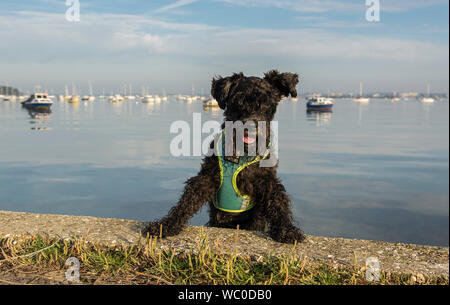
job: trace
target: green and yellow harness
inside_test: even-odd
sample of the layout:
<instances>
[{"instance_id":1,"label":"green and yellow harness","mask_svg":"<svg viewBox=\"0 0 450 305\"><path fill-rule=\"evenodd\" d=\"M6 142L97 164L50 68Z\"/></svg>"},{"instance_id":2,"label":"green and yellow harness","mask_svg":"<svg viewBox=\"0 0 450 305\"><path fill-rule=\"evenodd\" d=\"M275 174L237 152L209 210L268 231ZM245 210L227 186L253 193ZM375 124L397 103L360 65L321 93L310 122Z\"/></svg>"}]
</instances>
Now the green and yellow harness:
<instances>
[{"instance_id":1,"label":"green and yellow harness","mask_svg":"<svg viewBox=\"0 0 450 305\"><path fill-rule=\"evenodd\" d=\"M257 157L243 156L239 156L237 163L228 160L223 154L225 144L225 140L222 133L218 140L216 149L220 170L220 185L213 202L214 206L218 209L222 211L234 213L239 213L247 211L254 207L254 203L249 196L241 193L238 188L236 180L239 173L248 166L258 162L267 158L269 154L269 148L262 157L258 155Z\"/></svg>"}]
</instances>

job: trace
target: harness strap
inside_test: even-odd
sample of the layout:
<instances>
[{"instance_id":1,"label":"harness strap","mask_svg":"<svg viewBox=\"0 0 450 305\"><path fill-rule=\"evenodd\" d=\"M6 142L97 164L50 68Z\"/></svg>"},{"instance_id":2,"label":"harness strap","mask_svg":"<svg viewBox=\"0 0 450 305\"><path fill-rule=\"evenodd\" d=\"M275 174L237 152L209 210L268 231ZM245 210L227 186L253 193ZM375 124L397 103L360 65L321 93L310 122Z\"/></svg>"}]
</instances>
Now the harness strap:
<instances>
[{"instance_id":1,"label":"harness strap","mask_svg":"<svg viewBox=\"0 0 450 305\"><path fill-rule=\"evenodd\" d=\"M270 141L266 151L262 157L258 155L252 161L244 163L234 170L231 181L232 183L232 187L238 198L234 197L233 200L241 200L241 209L230 209L226 208L226 202L221 202L227 194L222 193L224 166L223 162L227 163L228 167L234 168L235 164L221 157L220 147L223 147L222 137L225 132L224 130L218 139L217 148L216 146L218 160L220 169L220 185L214 200L213 199L214 206L220 210L228 212L237 213L243 212L249 210L254 206L249 195L241 194L238 188L237 183L237 177L240 172L248 166L258 162L267 158L270 152ZM226 190L230 191L228 186Z\"/></svg>"}]
</instances>

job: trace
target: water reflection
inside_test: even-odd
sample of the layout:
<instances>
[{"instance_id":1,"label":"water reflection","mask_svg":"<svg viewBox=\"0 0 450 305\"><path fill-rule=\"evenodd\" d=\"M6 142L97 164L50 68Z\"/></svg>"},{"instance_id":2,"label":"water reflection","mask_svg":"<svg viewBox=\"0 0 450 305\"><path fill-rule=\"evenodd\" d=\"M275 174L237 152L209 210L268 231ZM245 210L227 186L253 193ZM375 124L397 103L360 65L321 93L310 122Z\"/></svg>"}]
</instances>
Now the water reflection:
<instances>
[{"instance_id":1,"label":"water reflection","mask_svg":"<svg viewBox=\"0 0 450 305\"><path fill-rule=\"evenodd\" d=\"M50 124L50 115L52 112L50 108L46 109L45 108L41 109L34 109L28 108L30 109L27 109L30 119L30 124L32 125L31 130L51 130L51 128L47 126Z\"/></svg>"},{"instance_id":2,"label":"water reflection","mask_svg":"<svg viewBox=\"0 0 450 305\"><path fill-rule=\"evenodd\" d=\"M205 112L209 112L211 115L211 117L218 118L220 114L221 110L219 107L215 106L203 105L202 107Z\"/></svg>"},{"instance_id":3,"label":"water reflection","mask_svg":"<svg viewBox=\"0 0 450 305\"><path fill-rule=\"evenodd\" d=\"M358 119L359 123L361 123L363 119L363 114L364 110L366 110L368 106L368 103L357 103L358 109Z\"/></svg>"},{"instance_id":4,"label":"water reflection","mask_svg":"<svg viewBox=\"0 0 450 305\"><path fill-rule=\"evenodd\" d=\"M149 115L153 114L155 111L155 104L153 103L142 103L143 106L142 106L146 114Z\"/></svg>"},{"instance_id":5,"label":"water reflection","mask_svg":"<svg viewBox=\"0 0 450 305\"><path fill-rule=\"evenodd\" d=\"M78 103L66 103L66 108L65 106L66 113L78 113L80 108L80 104Z\"/></svg>"},{"instance_id":6,"label":"water reflection","mask_svg":"<svg viewBox=\"0 0 450 305\"><path fill-rule=\"evenodd\" d=\"M292 107L292 119L296 119L297 111L297 107L298 103L297 102L293 102L291 103Z\"/></svg>"},{"instance_id":7,"label":"water reflection","mask_svg":"<svg viewBox=\"0 0 450 305\"><path fill-rule=\"evenodd\" d=\"M293 216L306 233L312 234L441 245L448 245L448 103L423 104L416 100L393 102L375 100L367 104L357 104L345 99L335 100L334 113L306 112L304 100L297 103L289 101L280 103L275 120L279 121L280 161L279 174L292 198ZM22 109L19 103L0 103L0 143L9 143L0 149L0 210L69 214L125 218L148 221L164 216L177 200L183 189L183 181L197 173L201 162L201 157L174 157L170 152L170 143L174 136L168 131L173 121L182 120L192 124L193 112L201 112L202 122L210 120L222 121L222 109L204 108L200 101L189 104L172 99L156 104L127 101L116 104L100 99L88 104L54 103L51 113ZM203 225L208 219L206 207L191 220L193 225ZM53 132L29 132L30 123L34 131L52 128Z\"/></svg>"},{"instance_id":8,"label":"water reflection","mask_svg":"<svg viewBox=\"0 0 450 305\"><path fill-rule=\"evenodd\" d=\"M318 127L323 126L327 126L330 124L330 120L332 115L332 111L314 111L308 110L307 113L307 120L312 124Z\"/></svg>"},{"instance_id":9,"label":"water reflection","mask_svg":"<svg viewBox=\"0 0 450 305\"><path fill-rule=\"evenodd\" d=\"M428 122L430 115L430 111L433 105L432 104L434 103L423 103L422 101L422 107L423 111L425 114L425 118Z\"/></svg>"}]
</instances>

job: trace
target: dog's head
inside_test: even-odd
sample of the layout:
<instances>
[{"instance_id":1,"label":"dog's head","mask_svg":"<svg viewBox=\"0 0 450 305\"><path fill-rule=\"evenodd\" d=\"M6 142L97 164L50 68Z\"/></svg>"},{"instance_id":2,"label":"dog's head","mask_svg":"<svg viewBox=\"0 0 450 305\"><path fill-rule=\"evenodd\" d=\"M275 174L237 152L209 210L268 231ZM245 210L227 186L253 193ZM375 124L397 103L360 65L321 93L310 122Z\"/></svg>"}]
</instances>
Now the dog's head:
<instances>
[{"instance_id":1,"label":"dog's head","mask_svg":"<svg viewBox=\"0 0 450 305\"><path fill-rule=\"evenodd\" d=\"M269 121L273 119L278 104L282 98L290 96L297 97L296 86L298 83L298 75L291 73L279 73L276 69L266 73L264 78L252 77L247 77L242 73L236 73L228 77L217 77L212 80L211 94L217 101L220 108L225 110L224 114L226 121L233 121L260 120Z\"/></svg>"},{"instance_id":2,"label":"dog's head","mask_svg":"<svg viewBox=\"0 0 450 305\"><path fill-rule=\"evenodd\" d=\"M273 120L278 104L282 98L290 96L297 97L296 85L298 84L298 75L293 73L281 73L276 70L272 70L264 74L264 78L254 77L247 77L242 73L236 73L228 77L217 77L212 80L211 94L217 101L221 109L224 109L225 120L234 122L240 121L244 124L249 121L254 121L256 125L262 121L266 122L267 129L269 126L269 122ZM244 138L245 143L256 141L257 134L259 130L253 135L248 136L249 132L246 129L246 134ZM266 132L271 132L268 128Z\"/></svg>"}]
</instances>

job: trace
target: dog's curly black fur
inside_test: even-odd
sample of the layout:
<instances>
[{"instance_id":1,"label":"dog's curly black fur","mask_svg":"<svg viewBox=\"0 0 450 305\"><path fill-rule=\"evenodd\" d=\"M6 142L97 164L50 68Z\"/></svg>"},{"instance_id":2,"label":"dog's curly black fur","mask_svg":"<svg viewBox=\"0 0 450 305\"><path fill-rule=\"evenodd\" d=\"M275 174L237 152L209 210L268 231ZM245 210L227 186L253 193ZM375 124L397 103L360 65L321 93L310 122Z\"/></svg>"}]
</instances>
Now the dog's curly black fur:
<instances>
[{"instance_id":1,"label":"dog's curly black fur","mask_svg":"<svg viewBox=\"0 0 450 305\"><path fill-rule=\"evenodd\" d=\"M241 229L263 231L267 229L270 236L277 241L287 243L301 242L304 238L302 231L293 224L290 199L276 174L277 160L273 161L273 167L260 167L257 162L245 168L237 177L237 184L241 193L249 195L256 204L252 209L241 213L233 213L225 212L215 208L212 201L220 185L220 171L217 156L210 155L205 157L198 175L187 180L184 191L177 205L171 208L168 215L157 221L149 223L143 232L158 236L170 236L178 234L194 214L198 212L205 203L209 202L210 212L209 226L235 228L238 224ZM295 88L298 82L298 75L291 73L280 73L275 69L265 74L264 78L252 77L246 77L241 73L224 78L218 77L212 80L211 94L218 102L220 108L224 109L225 121L266 121L267 131L270 132L269 122L273 120L278 104L283 97L296 97L297 93ZM214 150L214 140L210 148Z\"/></svg>"}]
</instances>

